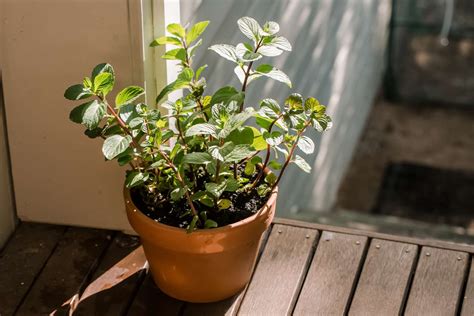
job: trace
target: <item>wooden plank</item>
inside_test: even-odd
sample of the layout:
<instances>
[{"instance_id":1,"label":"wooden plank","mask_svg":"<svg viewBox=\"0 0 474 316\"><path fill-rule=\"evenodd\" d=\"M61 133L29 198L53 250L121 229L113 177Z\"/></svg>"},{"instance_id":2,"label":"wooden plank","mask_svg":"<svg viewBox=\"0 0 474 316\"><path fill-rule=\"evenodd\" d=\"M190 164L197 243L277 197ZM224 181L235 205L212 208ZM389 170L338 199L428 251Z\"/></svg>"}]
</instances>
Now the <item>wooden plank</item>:
<instances>
[{"instance_id":1,"label":"wooden plank","mask_svg":"<svg viewBox=\"0 0 474 316\"><path fill-rule=\"evenodd\" d=\"M140 283L143 281L144 274L137 273L123 281L110 289L98 293L80 303L73 315L123 315L128 307L129 302ZM91 280L92 281L96 279L112 267L118 262L139 246L139 241L138 237L118 233L106 251L100 263Z\"/></svg>"},{"instance_id":2,"label":"wooden plank","mask_svg":"<svg viewBox=\"0 0 474 316\"><path fill-rule=\"evenodd\" d=\"M164 315L168 316L179 315L181 310L184 306L184 302L170 297L163 293L154 283L149 273L145 279L131 305L128 311L127 315L134 316L159 315Z\"/></svg>"},{"instance_id":3,"label":"wooden plank","mask_svg":"<svg viewBox=\"0 0 474 316\"><path fill-rule=\"evenodd\" d=\"M316 230L279 225L274 225L267 244L244 297L240 308L238 314L243 315L282 315L291 313L307 269L314 245L319 234Z\"/></svg>"},{"instance_id":4,"label":"wooden plank","mask_svg":"<svg viewBox=\"0 0 474 316\"><path fill-rule=\"evenodd\" d=\"M18 227L8 243L0 254L0 315L12 315L19 305L33 283L37 275L42 269L65 230L64 226L56 226L44 224L38 224L23 222Z\"/></svg>"},{"instance_id":5,"label":"wooden plank","mask_svg":"<svg viewBox=\"0 0 474 316\"><path fill-rule=\"evenodd\" d=\"M418 247L415 245L383 240L374 239L371 243L355 293L350 309L349 315L362 315L367 316L372 315L376 316L381 315L399 315L405 298L407 293L410 277L415 267L415 263L417 256Z\"/></svg>"},{"instance_id":6,"label":"wooden plank","mask_svg":"<svg viewBox=\"0 0 474 316\"><path fill-rule=\"evenodd\" d=\"M471 262L471 266L465 292L463 298L461 315L464 316L469 316L474 315L474 262Z\"/></svg>"},{"instance_id":7,"label":"wooden plank","mask_svg":"<svg viewBox=\"0 0 474 316\"><path fill-rule=\"evenodd\" d=\"M430 239L424 239L386 234L343 227L339 227L321 224L282 218L274 218L274 224L288 225L290 226L315 229L322 231L328 231L356 235L363 235L372 238L395 241L423 246L466 252L474 254L474 246L466 244L456 243L445 241Z\"/></svg>"},{"instance_id":8,"label":"wooden plank","mask_svg":"<svg viewBox=\"0 0 474 316\"><path fill-rule=\"evenodd\" d=\"M454 315L457 311L467 267L468 267L468 254L462 252L458 252L427 247L423 247L421 251L412 286L410 291L406 308L405 315Z\"/></svg>"},{"instance_id":9,"label":"wooden plank","mask_svg":"<svg viewBox=\"0 0 474 316\"><path fill-rule=\"evenodd\" d=\"M242 300L248 287L248 285L244 290L230 298L219 302L199 304L195 303L186 303L183 313L184 316L197 316L201 315L212 316L227 316L236 315L239 308ZM261 245L257 257L255 266L257 266L260 261L261 256L266 246L272 227L271 227L265 231L263 235Z\"/></svg>"},{"instance_id":10,"label":"wooden plank","mask_svg":"<svg viewBox=\"0 0 474 316\"><path fill-rule=\"evenodd\" d=\"M344 314L350 301L351 296L363 261L363 257L368 239L364 236L349 235L330 232L323 232L317 248L295 308L294 315L340 315Z\"/></svg>"},{"instance_id":11,"label":"wooden plank","mask_svg":"<svg viewBox=\"0 0 474 316\"><path fill-rule=\"evenodd\" d=\"M69 228L65 233L59 242L57 247L48 261L20 307L17 315L41 315L50 313L75 294L78 293L87 280L91 275L98 262L100 256L111 241L111 231L81 228Z\"/></svg>"}]
</instances>

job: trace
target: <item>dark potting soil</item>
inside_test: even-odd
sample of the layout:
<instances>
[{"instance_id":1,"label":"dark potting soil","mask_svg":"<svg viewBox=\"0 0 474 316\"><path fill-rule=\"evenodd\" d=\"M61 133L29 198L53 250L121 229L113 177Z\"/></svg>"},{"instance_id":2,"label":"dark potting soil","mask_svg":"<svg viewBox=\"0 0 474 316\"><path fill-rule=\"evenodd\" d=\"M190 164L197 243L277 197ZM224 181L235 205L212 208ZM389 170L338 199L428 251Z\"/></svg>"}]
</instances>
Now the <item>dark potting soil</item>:
<instances>
[{"instance_id":1,"label":"dark potting soil","mask_svg":"<svg viewBox=\"0 0 474 316\"><path fill-rule=\"evenodd\" d=\"M149 192L145 186L140 186L131 189L131 197L134 203L140 211L153 220L164 224L180 228L187 228L192 219L192 215L181 216L190 208L185 198L178 201L174 201L160 193L156 193ZM235 192L224 192L220 198L231 200L232 205L227 209L217 211L214 209L206 206L195 200L194 205L199 213L206 211L208 219L214 220L220 227L237 222L253 215L265 205L271 193L266 196L260 197L255 188L250 191L237 193ZM249 177L243 173L243 168L239 168L238 173L240 177L247 177L251 183L256 178L257 173ZM211 182L209 178L198 178L198 185L203 191L205 182Z\"/></svg>"}]
</instances>

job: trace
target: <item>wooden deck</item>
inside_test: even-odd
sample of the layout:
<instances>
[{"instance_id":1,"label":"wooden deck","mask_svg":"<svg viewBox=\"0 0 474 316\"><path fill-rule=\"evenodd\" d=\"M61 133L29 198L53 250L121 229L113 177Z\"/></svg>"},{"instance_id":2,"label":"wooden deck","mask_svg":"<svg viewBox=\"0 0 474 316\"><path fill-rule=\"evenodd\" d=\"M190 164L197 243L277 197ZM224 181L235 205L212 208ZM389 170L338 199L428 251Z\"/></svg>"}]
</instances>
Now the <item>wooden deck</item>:
<instances>
[{"instance_id":1,"label":"wooden deck","mask_svg":"<svg viewBox=\"0 0 474 316\"><path fill-rule=\"evenodd\" d=\"M101 292L80 303L75 315L323 315L457 315L474 315L474 267L471 263L474 246L387 235L295 221L277 219L265 237L252 280L246 289L231 299L213 304L191 304L169 298L157 289L148 275L142 270L110 289ZM29 223L22 223L0 255L0 315L47 315L76 293L80 293L94 280L139 246L137 239L117 232ZM56 315L68 313L63 307Z\"/></svg>"}]
</instances>

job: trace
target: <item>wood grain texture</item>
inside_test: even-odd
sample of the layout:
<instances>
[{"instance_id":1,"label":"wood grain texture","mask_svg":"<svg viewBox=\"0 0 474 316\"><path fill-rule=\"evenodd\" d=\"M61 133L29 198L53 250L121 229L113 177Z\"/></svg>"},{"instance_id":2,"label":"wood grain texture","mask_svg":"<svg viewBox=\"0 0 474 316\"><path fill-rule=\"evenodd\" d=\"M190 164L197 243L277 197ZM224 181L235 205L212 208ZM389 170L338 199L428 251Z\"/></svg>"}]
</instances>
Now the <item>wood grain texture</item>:
<instances>
[{"instance_id":1,"label":"wood grain texture","mask_svg":"<svg viewBox=\"0 0 474 316\"><path fill-rule=\"evenodd\" d=\"M170 297L163 293L154 283L149 273L145 279L131 305L128 311L127 315L132 316L164 315L168 316L179 315L184 306L184 302Z\"/></svg>"},{"instance_id":2,"label":"wood grain texture","mask_svg":"<svg viewBox=\"0 0 474 316\"><path fill-rule=\"evenodd\" d=\"M56 226L44 224L25 223L21 223L8 243L0 254L0 315L12 315L34 282L35 278L42 269L66 228L63 226Z\"/></svg>"},{"instance_id":3,"label":"wood grain texture","mask_svg":"<svg viewBox=\"0 0 474 316\"><path fill-rule=\"evenodd\" d=\"M406 307L405 315L454 315L457 311L460 297L468 263L468 257L467 253L439 249L428 247L423 247L420 253L419 259Z\"/></svg>"},{"instance_id":4,"label":"wood grain texture","mask_svg":"<svg viewBox=\"0 0 474 316\"><path fill-rule=\"evenodd\" d=\"M135 290L143 280L144 273L137 273L113 287L107 290L98 293L80 303L74 314L78 316L82 315L86 316L119 315L123 315ZM139 242L138 237L118 233L115 237L103 256L91 280L92 282L139 246Z\"/></svg>"},{"instance_id":5,"label":"wood grain texture","mask_svg":"<svg viewBox=\"0 0 474 316\"><path fill-rule=\"evenodd\" d=\"M111 241L111 232L103 230L80 228L69 228L63 236L34 284L19 309L17 315L42 315L50 313L71 297L80 291L97 266L99 258Z\"/></svg>"},{"instance_id":6,"label":"wood grain texture","mask_svg":"<svg viewBox=\"0 0 474 316\"><path fill-rule=\"evenodd\" d=\"M274 218L274 224L278 224L306 228L316 229L322 231L336 232L355 235L363 235L372 238L395 241L406 243L438 248L453 250L474 254L474 245L463 244L451 242L432 239L424 239L393 235L387 234L344 227L340 227L316 223L307 222L283 218Z\"/></svg>"},{"instance_id":7,"label":"wood grain texture","mask_svg":"<svg viewBox=\"0 0 474 316\"><path fill-rule=\"evenodd\" d=\"M462 298L462 306L461 315L464 316L469 316L474 315L474 262L471 261L470 269L465 291L464 295Z\"/></svg>"},{"instance_id":8,"label":"wood grain texture","mask_svg":"<svg viewBox=\"0 0 474 316\"><path fill-rule=\"evenodd\" d=\"M376 316L381 315L397 315L401 313L401 308L406 295L410 277L415 267L415 263L418 247L414 245L375 239L371 243L359 280L349 312L349 315L360 315L367 316L372 315Z\"/></svg>"},{"instance_id":9,"label":"wood grain texture","mask_svg":"<svg viewBox=\"0 0 474 316\"><path fill-rule=\"evenodd\" d=\"M268 241L258 265L244 297L240 308L237 314L244 315L284 315L292 312L295 301L298 294L312 254L313 246L319 233L315 230L278 225L274 225Z\"/></svg>"},{"instance_id":10,"label":"wood grain texture","mask_svg":"<svg viewBox=\"0 0 474 316\"><path fill-rule=\"evenodd\" d=\"M348 304L354 287L354 283L357 279L368 237L362 236L348 235L329 232L323 232L321 237L295 308L294 315L342 315L345 311Z\"/></svg>"}]
</instances>

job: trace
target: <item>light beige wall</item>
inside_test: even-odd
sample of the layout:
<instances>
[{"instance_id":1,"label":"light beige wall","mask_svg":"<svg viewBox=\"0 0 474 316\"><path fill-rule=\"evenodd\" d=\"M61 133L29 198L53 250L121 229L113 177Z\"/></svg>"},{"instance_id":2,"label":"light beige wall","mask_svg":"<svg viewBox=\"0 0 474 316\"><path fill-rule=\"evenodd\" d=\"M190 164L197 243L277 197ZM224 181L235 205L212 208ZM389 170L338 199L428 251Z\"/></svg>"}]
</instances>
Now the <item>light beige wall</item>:
<instances>
[{"instance_id":1,"label":"light beige wall","mask_svg":"<svg viewBox=\"0 0 474 316\"><path fill-rule=\"evenodd\" d=\"M143 84L141 39L139 18L140 0L2 0L2 12L6 18L1 26L5 35L1 40L3 76L6 112L18 217L23 220L118 229L127 228L121 191L124 179L124 170L118 167L115 162L105 162L101 152L102 140L91 140L83 135L84 128L69 121L68 116L73 104L63 98L63 92L68 86L79 82L97 63L108 62L114 65L117 76L116 85L118 89L131 84Z\"/></svg>"}]
</instances>

